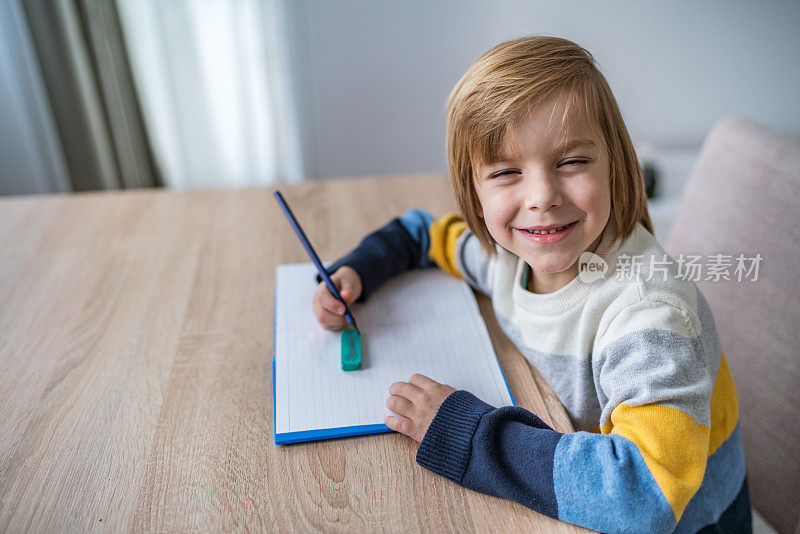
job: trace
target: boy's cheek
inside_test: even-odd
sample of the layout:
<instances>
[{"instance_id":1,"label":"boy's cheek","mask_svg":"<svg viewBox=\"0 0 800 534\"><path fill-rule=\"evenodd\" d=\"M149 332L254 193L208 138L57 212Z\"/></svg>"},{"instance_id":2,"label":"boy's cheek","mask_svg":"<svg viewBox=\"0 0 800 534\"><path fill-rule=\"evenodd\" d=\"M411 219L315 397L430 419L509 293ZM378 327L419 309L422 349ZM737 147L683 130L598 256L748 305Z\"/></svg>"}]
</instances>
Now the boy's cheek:
<instances>
[{"instance_id":1,"label":"boy's cheek","mask_svg":"<svg viewBox=\"0 0 800 534\"><path fill-rule=\"evenodd\" d=\"M484 219L484 223L495 241L496 241L502 245L506 240L506 235L508 231L508 226L514 217L506 213L502 206L493 209L492 205L487 208L487 215Z\"/></svg>"},{"instance_id":2,"label":"boy's cheek","mask_svg":"<svg viewBox=\"0 0 800 534\"><path fill-rule=\"evenodd\" d=\"M483 199L481 203L484 219L487 221L506 221L513 218L517 208L518 200L514 198L514 195L496 192Z\"/></svg>"}]
</instances>

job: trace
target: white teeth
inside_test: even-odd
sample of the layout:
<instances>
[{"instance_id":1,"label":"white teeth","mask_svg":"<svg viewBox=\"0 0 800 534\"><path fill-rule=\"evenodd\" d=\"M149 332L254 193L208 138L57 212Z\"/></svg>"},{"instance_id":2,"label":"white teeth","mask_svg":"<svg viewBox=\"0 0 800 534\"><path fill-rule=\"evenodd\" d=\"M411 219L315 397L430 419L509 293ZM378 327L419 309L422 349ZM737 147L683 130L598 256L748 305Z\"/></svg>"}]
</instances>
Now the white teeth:
<instances>
[{"instance_id":1,"label":"white teeth","mask_svg":"<svg viewBox=\"0 0 800 534\"><path fill-rule=\"evenodd\" d=\"M537 230L529 231L531 233L538 235L551 234L562 230L566 228L566 227L570 225L568 224L561 227L549 230L550 231L541 231Z\"/></svg>"}]
</instances>

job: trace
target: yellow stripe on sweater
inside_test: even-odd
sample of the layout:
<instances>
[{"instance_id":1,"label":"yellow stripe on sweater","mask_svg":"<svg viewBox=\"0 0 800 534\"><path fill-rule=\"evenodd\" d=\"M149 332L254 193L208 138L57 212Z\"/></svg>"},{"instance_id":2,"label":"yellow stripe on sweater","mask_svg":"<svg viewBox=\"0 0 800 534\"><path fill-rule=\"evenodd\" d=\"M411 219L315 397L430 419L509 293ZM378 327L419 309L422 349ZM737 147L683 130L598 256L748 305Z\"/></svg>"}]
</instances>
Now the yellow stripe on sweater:
<instances>
[{"instance_id":1,"label":"yellow stripe on sweater","mask_svg":"<svg viewBox=\"0 0 800 534\"><path fill-rule=\"evenodd\" d=\"M457 241L463 231L467 229L467 224L458 215L450 214L434 221L429 228L430 244L428 255L437 265L441 269L449 274L460 278L464 278L457 268L457 254L456 247Z\"/></svg>"},{"instance_id":2,"label":"yellow stripe on sweater","mask_svg":"<svg viewBox=\"0 0 800 534\"><path fill-rule=\"evenodd\" d=\"M699 488L703 478L707 462L710 428L697 423L694 418L679 409L655 404L629 406L623 403L619 405L612 411L609 422L601 429L604 434L612 432L627 439L636 445L655 480L672 508L676 521L679 521L686 506Z\"/></svg>"},{"instance_id":3,"label":"yellow stripe on sweater","mask_svg":"<svg viewBox=\"0 0 800 534\"><path fill-rule=\"evenodd\" d=\"M730 436L736 428L738 421L738 402L735 385L725 357L724 352L722 352L720 364L710 404L711 428L709 446L709 456L715 452Z\"/></svg>"},{"instance_id":4,"label":"yellow stripe on sweater","mask_svg":"<svg viewBox=\"0 0 800 534\"><path fill-rule=\"evenodd\" d=\"M699 424L690 416L679 409L653 404L637 406L619 405L613 410L609 422L600 430L604 434L614 433L628 439L637 445L652 474L671 506L678 522L688 502L700 486L708 458L731 436L738 423L738 403L735 385L723 351L710 403L711 428Z\"/></svg>"}]
</instances>

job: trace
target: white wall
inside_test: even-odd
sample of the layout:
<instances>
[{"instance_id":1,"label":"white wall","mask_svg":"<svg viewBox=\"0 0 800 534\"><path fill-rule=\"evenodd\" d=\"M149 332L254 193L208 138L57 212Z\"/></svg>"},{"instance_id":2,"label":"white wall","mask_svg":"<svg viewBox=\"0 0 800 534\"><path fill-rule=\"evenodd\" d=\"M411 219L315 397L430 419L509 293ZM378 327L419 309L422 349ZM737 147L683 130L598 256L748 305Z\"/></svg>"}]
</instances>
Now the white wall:
<instances>
[{"instance_id":1,"label":"white wall","mask_svg":"<svg viewBox=\"0 0 800 534\"><path fill-rule=\"evenodd\" d=\"M800 136L800 1L732 2L725 0L658 2L652 0L591 2L441 0L433 2L388 0L285 0L289 4L295 89L300 107L306 173L310 178L440 171L446 170L444 108L449 90L469 66L488 48L504 39L531 34L559 35L576 41L594 54L614 89L634 139L653 143L664 161L662 190L669 196L679 193L700 143L715 120L730 114L744 116L791 135ZM17 0L0 2L0 194L66 191L65 168L30 43Z\"/></svg>"},{"instance_id":2,"label":"white wall","mask_svg":"<svg viewBox=\"0 0 800 534\"><path fill-rule=\"evenodd\" d=\"M312 178L446 170L444 109L449 91L466 69L488 48L505 39L532 34L551 34L573 39L593 53L615 92L634 140L652 142L661 153L694 154L715 120L733 113L800 137L800 1L732 2L726 0L665 2L647 1L604 2L502 1L455 0L435 1L301 0L296 2L300 59L307 53L307 69L301 69L300 90L307 92L307 167Z\"/></svg>"}]
</instances>

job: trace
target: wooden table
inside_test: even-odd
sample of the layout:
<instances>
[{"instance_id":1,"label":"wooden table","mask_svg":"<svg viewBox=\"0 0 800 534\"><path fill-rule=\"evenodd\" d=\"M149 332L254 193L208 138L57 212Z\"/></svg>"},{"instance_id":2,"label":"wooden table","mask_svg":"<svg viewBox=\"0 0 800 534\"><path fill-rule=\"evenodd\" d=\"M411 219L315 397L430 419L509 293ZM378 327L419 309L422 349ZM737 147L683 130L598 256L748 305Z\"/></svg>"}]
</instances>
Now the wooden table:
<instances>
[{"instance_id":1,"label":"wooden table","mask_svg":"<svg viewBox=\"0 0 800 534\"><path fill-rule=\"evenodd\" d=\"M415 464L416 443L395 433L283 446L274 445L271 380L274 282L276 264L309 261L266 188L237 190L179 192L148 190L0 198L0 531L126 530L147 531L225 530L336 531L513 531L546 532L583 530L540 515L518 504L463 489ZM454 209L448 183L440 175L319 182L281 188L323 259L332 259L348 250L367 232L410 207L422 207L438 215ZM554 393L500 332L485 298L479 300L503 369L517 401L563 432L572 428Z\"/></svg>"}]
</instances>

